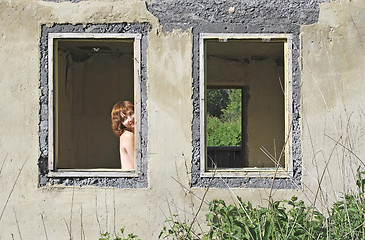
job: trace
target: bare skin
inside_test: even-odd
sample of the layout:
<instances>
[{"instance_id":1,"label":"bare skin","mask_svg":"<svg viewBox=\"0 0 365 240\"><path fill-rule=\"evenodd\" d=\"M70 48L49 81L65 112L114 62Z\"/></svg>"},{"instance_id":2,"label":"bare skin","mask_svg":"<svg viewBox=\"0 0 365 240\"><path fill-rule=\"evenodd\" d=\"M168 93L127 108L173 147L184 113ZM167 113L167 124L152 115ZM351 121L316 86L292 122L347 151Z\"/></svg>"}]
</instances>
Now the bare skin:
<instances>
[{"instance_id":1,"label":"bare skin","mask_svg":"<svg viewBox=\"0 0 365 240\"><path fill-rule=\"evenodd\" d=\"M122 170L131 170L135 169L134 162L134 114L131 110L130 112L128 112L126 116L122 116L126 119L121 123L126 127L126 129L120 137L120 155Z\"/></svg>"},{"instance_id":2,"label":"bare skin","mask_svg":"<svg viewBox=\"0 0 365 240\"><path fill-rule=\"evenodd\" d=\"M131 132L127 130L120 136L120 155L122 170L133 170L134 168L134 133Z\"/></svg>"}]
</instances>

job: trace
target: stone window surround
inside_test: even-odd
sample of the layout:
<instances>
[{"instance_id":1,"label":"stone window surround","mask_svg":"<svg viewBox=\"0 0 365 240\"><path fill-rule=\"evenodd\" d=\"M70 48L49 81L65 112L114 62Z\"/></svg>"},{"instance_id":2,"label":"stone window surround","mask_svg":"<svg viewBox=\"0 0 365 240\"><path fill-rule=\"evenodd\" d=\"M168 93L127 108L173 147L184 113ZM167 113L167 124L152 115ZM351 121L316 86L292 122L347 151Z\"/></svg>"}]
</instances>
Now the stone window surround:
<instances>
[{"instance_id":1,"label":"stone window surround","mask_svg":"<svg viewBox=\"0 0 365 240\"><path fill-rule=\"evenodd\" d=\"M300 89L295 86L300 81L300 77L297 73L298 69L298 59L294 57L299 56L299 51L297 47L299 44L299 35L295 33L276 32L264 33L252 33L238 29L234 31L227 31L227 28L216 26L204 26L193 29L193 108L193 119L192 123L193 145L193 152L191 178L191 187L212 187L223 188L228 187L262 188L295 189L301 187L301 161L300 146L300 131L297 131L299 124L299 120L296 116L296 112L299 107L299 103L298 98ZM202 170L201 165L201 138L200 101L201 56L200 51L200 47L201 35L205 34L218 35L238 35L242 34L253 35L278 35L282 34L291 36L291 47L292 51L291 58L291 68L289 71L292 77L290 84L291 93L290 96L292 100L289 107L290 107L289 113L291 117L290 124L290 136L289 143L293 151L290 156L290 169L280 174L272 174L266 175L259 171L254 171L249 174L243 172L234 174L226 172L221 172L217 171L208 174Z\"/></svg>"},{"instance_id":2,"label":"stone window surround","mask_svg":"<svg viewBox=\"0 0 365 240\"><path fill-rule=\"evenodd\" d=\"M230 177L266 177L287 178L293 176L293 164L291 154L291 139L290 124L292 115L291 104L292 106L291 93L291 88L289 83L292 81L291 71L287 71L291 68L291 48L292 34L242 34L236 33L232 34L222 33L200 33L199 39L200 39L199 47L200 57L199 59L200 63L200 69L204 69L204 56L203 58L204 45L203 41L210 39L223 39L221 40L230 39L241 40L260 39L267 42L278 39L285 39L283 56L284 56L285 65L284 70L284 85L285 95L284 99L285 111L285 138L286 142L285 147L285 166L278 167L278 169L263 170L259 168L244 168L240 170L229 169L223 170L218 170L223 176ZM211 177L216 173L213 171L209 171L205 169L206 154L204 145L205 139L205 127L200 127L200 155L201 177ZM204 96L203 98L204 90L204 81L200 81L199 91L200 97L200 106L203 106L200 109L200 126L204 126L203 116L205 116L204 109ZM199 79L205 79L204 71L200 71Z\"/></svg>"},{"instance_id":3,"label":"stone window surround","mask_svg":"<svg viewBox=\"0 0 365 240\"><path fill-rule=\"evenodd\" d=\"M147 177L147 168L148 164L147 147L147 115L146 106L147 94L146 73L147 35L151 28L150 23L134 23L98 24L88 24L85 26L81 24L56 24L51 27L42 24L40 47L41 55L40 64L41 68L40 73L40 87L41 91L40 104L41 109L40 113L39 134L41 155L38 162L39 168L39 185L42 186L58 184L66 185L77 185L81 186L88 185L115 187L122 188L145 188L148 186ZM140 144L140 150L137 155L140 155L139 167L136 168L136 172L128 173L119 171L109 172L90 172L84 171L80 172L62 173L54 174L52 164L51 154L49 144L53 144L48 138L53 138L53 134L49 132L49 128L52 114L48 114L52 107L52 101L48 101L49 94L52 94L52 89L49 88L49 80L52 75L48 60L52 61L48 52L49 36L53 34L68 35L83 34L90 35L94 34L100 36L110 34L110 38L117 35L123 35L126 37L132 37L140 36L140 70L138 75L140 88L140 113L142 125L140 131L140 139L136 139Z\"/></svg>"}]
</instances>

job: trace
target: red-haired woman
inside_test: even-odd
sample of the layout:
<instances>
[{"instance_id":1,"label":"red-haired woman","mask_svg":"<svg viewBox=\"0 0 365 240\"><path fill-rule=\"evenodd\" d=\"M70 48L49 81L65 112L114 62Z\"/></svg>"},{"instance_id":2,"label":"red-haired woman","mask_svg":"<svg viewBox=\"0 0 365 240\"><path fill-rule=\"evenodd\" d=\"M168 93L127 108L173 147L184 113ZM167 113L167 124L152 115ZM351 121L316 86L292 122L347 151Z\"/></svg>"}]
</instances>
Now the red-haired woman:
<instances>
[{"instance_id":1,"label":"red-haired woman","mask_svg":"<svg viewBox=\"0 0 365 240\"><path fill-rule=\"evenodd\" d=\"M115 104L111 112L112 129L115 135L119 136L120 142L120 157L122 170L134 170L134 130L135 126L134 115L134 107L132 103L128 101L120 101Z\"/></svg>"}]
</instances>

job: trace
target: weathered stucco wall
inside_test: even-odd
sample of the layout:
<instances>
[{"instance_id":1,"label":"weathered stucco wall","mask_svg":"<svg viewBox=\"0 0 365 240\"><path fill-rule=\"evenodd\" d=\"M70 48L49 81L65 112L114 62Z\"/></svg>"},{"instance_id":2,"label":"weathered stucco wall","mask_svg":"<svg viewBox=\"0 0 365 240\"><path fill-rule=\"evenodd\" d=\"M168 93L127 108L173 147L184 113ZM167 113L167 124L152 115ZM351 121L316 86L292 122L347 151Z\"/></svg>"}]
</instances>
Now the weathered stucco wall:
<instances>
[{"instance_id":1,"label":"weathered stucco wall","mask_svg":"<svg viewBox=\"0 0 365 240\"><path fill-rule=\"evenodd\" d=\"M301 66L302 70L302 109L301 114L303 165L303 181L305 189L310 189L317 191L318 186L317 182L321 182L322 190L319 201L325 204L338 199L341 193L347 192L354 187L353 181L358 165L364 167L364 115L365 101L364 96L365 58L364 54L365 46L365 3L361 1L343 1L321 4L319 20L317 24L303 27L301 36L302 44Z\"/></svg>"},{"instance_id":2,"label":"weathered stucco wall","mask_svg":"<svg viewBox=\"0 0 365 240\"><path fill-rule=\"evenodd\" d=\"M1 1L0 6L1 37L0 58L1 66L0 76L1 94L7 101L1 101L1 130L0 146L1 150L0 196L0 239L20 239L20 234L23 238L34 239L48 236L48 239L64 239L84 235L83 239L98 239L101 232L117 230L125 224L132 231L139 232L146 239L157 234L151 229L159 229L159 226L153 226L156 218L160 214L159 201L155 201L157 194L149 189L136 190L128 189L121 191L114 189L85 187L81 189L77 187L39 187L37 160L40 156L39 140L40 104L40 40L42 24L64 23L79 24L95 23L146 22L156 25L157 21L146 9L144 2L138 1L123 1L118 4L108 1L86 1L78 3L62 2L58 3L38 1Z\"/></svg>"},{"instance_id":3,"label":"weathered stucco wall","mask_svg":"<svg viewBox=\"0 0 365 240\"><path fill-rule=\"evenodd\" d=\"M298 101L294 116L301 125L296 124L297 157L301 159L302 168L299 180L303 189L277 189L273 191L274 198L281 199L295 194L307 201L313 200L318 186L317 182L324 176L322 184L323 202L334 199L337 193L343 192L357 164L356 158L364 156L364 85L361 80L365 77L364 63L365 25L365 3L360 0L325 3L310 1L306 5L296 1L284 4L279 1L269 1L261 6L259 1L233 1L229 4L221 0L217 4L194 1L177 1L174 5L169 1L144 2L139 0L123 1L75 1L67 2L24 0L24 1L0 1L0 97L0 194L0 239L68 239L98 239L100 232L112 232L125 225L128 232L133 232L143 239L156 239L169 212L180 213L181 219L191 219L199 208L200 200L206 190L204 182L191 189L192 160L195 156L192 129L194 106L194 55L194 32L209 31L240 32L292 32L299 35L295 41L297 67L293 71L297 77L296 88L300 89L301 100L299 104L299 91L295 97ZM40 41L42 24L95 24L148 22L153 27L149 33L146 63L147 67L147 93L148 187L135 189L91 186L73 186L57 185L40 187L38 161L40 157L39 129L40 117ZM241 183L230 179L233 189L217 188L209 189L206 199L221 198L232 201L232 193L256 204L264 204L270 192L268 188L271 184L270 179L260 183L256 180L246 179L247 186L240 188ZM240 18L227 14L229 6L235 6ZM204 204L197 218L201 223L208 205ZM289 18L293 15L299 16L295 21ZM276 24L280 16L284 24Z\"/></svg>"}]
</instances>

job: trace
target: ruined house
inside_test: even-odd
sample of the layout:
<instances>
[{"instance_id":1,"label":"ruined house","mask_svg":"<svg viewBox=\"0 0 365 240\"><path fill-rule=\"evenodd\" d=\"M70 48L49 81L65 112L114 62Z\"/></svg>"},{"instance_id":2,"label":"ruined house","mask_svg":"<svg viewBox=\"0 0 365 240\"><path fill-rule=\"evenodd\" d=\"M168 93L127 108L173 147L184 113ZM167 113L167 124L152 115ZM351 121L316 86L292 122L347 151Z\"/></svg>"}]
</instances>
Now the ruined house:
<instances>
[{"instance_id":1,"label":"ruined house","mask_svg":"<svg viewBox=\"0 0 365 240\"><path fill-rule=\"evenodd\" d=\"M0 97L0 239L98 239L100 233L117 231L123 226L143 239L157 239L166 217L176 213L183 219L193 219L203 224L208 206L200 202L220 198L232 203L236 195L257 205L264 205L268 198L283 199L295 195L309 203L315 202L318 208L325 209L345 193L353 190L354 173L364 162L365 76L365 2L361 0L298 0L282 1L234 0L228 1L174 0L25 0L21 1L1 0L0 5ZM238 91L240 98L239 145L220 147L208 145L208 91ZM114 103L122 99L133 101L135 108L135 169L127 172L121 169L117 139L110 129L110 112Z\"/></svg>"}]
</instances>

